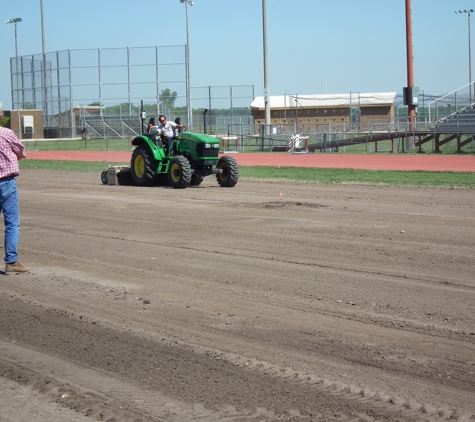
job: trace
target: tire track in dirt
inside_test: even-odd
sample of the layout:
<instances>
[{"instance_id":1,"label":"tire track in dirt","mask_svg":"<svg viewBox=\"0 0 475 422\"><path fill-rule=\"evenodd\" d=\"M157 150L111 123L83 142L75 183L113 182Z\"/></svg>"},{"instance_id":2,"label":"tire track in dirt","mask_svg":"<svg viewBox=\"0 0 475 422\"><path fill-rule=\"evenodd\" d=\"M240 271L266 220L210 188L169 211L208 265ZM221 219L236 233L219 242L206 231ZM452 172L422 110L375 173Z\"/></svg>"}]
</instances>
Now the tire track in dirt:
<instances>
[{"instance_id":1,"label":"tire track in dirt","mask_svg":"<svg viewBox=\"0 0 475 422\"><path fill-rule=\"evenodd\" d=\"M346 265L340 262L333 263L327 259L323 262L317 262L312 259L306 259L302 257L298 259L291 259L260 251L257 257L255 252L223 250L221 246L200 245L194 246L187 244L180 244L175 240L167 242L154 240L140 239L141 243L156 247L171 249L178 251L189 251L222 255L227 255L231 257L248 258L256 258L269 261L278 261L285 264L299 265L313 267L323 270L334 271L334 270L345 271L349 273L373 275L391 277L393 282L409 283L420 284L427 288L450 290L470 294L475 292L475 284L469 284L463 279L458 280L454 278L450 279L443 277L430 276L422 272L420 274L385 270L381 268L375 269L365 266ZM76 228L73 234L93 238L102 238L106 240L117 240L134 243L138 241L135 237L116 237L107 233L103 234L93 230L82 228ZM36 230L51 234L55 233L72 234L71 227L60 227L55 223L35 225ZM240 230L227 229L231 233L240 234ZM181 230L187 231L187 224L182 224ZM170 231L176 232L177 228L171 227ZM115 220L112 215L109 220ZM64 217L69 214L63 213ZM193 224L189 223L190 229ZM115 267L116 263L110 265ZM118 217L116 221L121 221ZM128 267L124 265L124 270ZM32 252L32 249L26 248Z\"/></svg>"},{"instance_id":2,"label":"tire track in dirt","mask_svg":"<svg viewBox=\"0 0 475 422\"><path fill-rule=\"evenodd\" d=\"M233 251L223 251L218 247L211 249L207 246L198 246L180 245L175 242L160 242L159 247L177 251L191 251L202 254L212 254L225 255L231 257L257 259L269 262L287 264L297 266L307 266L311 268L317 268L321 271L333 271L346 272L350 278L355 274L362 275L384 277L392 284L399 284L405 288L409 285L426 289L438 290L449 293L451 292L463 295L475 295L475 285L467 284L463 281L451 280L444 278L429 277L424 274L407 274L379 269L375 270L370 267L360 266L347 266L341 263L332 262L319 263L309 260L291 260L262 252L258 254L241 251L237 253ZM398 319L393 316L389 317L375 314L369 315L365 312L359 312L352 309L347 312L340 309L336 312L332 311L327 311L320 309L320 313L336 317L350 317L355 320L387 327L398 325L404 326L404 330L423 333L429 330L433 334L437 331L437 336L475 343L475 335L471 332L459 331L449 327L423 324L403 318ZM123 274L135 275L136 271L128 265L102 263L104 267L109 267L111 273L118 269ZM75 234L81 236L114 240L116 237L83 230L75 230ZM51 224L51 226L37 227L37 230L45 230L45 233L71 233L70 228L60 228ZM157 241L142 240L140 243L158 247ZM74 258L83 265L92 265L88 259ZM121 237L117 240L134 243L137 239ZM69 259L67 254L54 254L56 258ZM42 253L42 251L35 251L26 247L32 253Z\"/></svg>"},{"instance_id":3,"label":"tire track in dirt","mask_svg":"<svg viewBox=\"0 0 475 422\"><path fill-rule=\"evenodd\" d=\"M257 372L261 373L267 377L279 378L306 389L315 390L319 393L334 395L341 399L360 402L371 407L374 412L377 408L386 418L390 415L398 420L429 420L433 421L446 420L462 421L469 416L445 409L432 407L426 404L406 400L393 396L386 395L380 392L329 380L298 372L289 368L280 368L269 363L186 344L180 346L174 339L161 339L166 344L174 344L219 362L226 361L246 371ZM84 412L90 415L105 414L116 415L112 406L100 407L104 399L104 391L114 400L125 400L119 393L124 392L133 398L125 402L140 403L146 403L144 409L152 414L163 412L163 408L168 409L169 405L167 401L157 401L155 393L149 393L135 387L136 391L131 387L125 387L117 392L115 388L105 387L99 388L86 382L90 378L95 378L88 372L84 377L87 387L86 392L76 398L71 406L75 407L78 401L86 401L84 394L91 400L90 393L97 394L97 390L103 391L94 400ZM190 417L207 420L224 420L261 421L272 420L276 417L275 413L261 408L257 415L253 412L232 410L228 407L223 411L211 415L207 414L203 416L204 410L197 413L187 408L181 413L172 406L174 414L179 415L178 419L162 419L166 420L186 420ZM351 416L345 417L341 415L337 418L324 412L317 417L313 412L311 420L334 421L342 421L351 420ZM288 413L293 415L291 420L307 420L301 413L289 409ZM360 414L360 419L369 421L379 420L379 416L373 419L368 413ZM79 320L83 325L86 321L91 322L86 315L80 315ZM150 411L151 403L158 403L154 412ZM46 308L48 312L55 314L58 310ZM27 304L23 298L13 298ZM63 389L67 394L71 394L71 389ZM74 377L64 375L65 379L69 380ZM103 381L108 385L114 384L113 380L109 382ZM60 315L64 317L64 311L60 309ZM35 304L39 306L45 308L45 304ZM0 348L3 356L5 350ZM45 358L39 360L44 363ZM31 360L28 365L31 369ZM232 413L232 419L228 419ZM78 315L72 316L77 319Z\"/></svg>"},{"instance_id":4,"label":"tire track in dirt","mask_svg":"<svg viewBox=\"0 0 475 422\"><path fill-rule=\"evenodd\" d=\"M100 372L79 364L75 364L37 351L30 350L15 344L0 341L0 369L3 376L7 376L11 379L32 385L39 391L50 396L57 404L74 409L85 416L102 420L137 420L184 421L202 418L208 418L214 420L212 413L203 410L196 411L190 406L175 401L157 392L139 388L134 385L109 376L105 372Z\"/></svg>"},{"instance_id":5,"label":"tire track in dirt","mask_svg":"<svg viewBox=\"0 0 475 422\"><path fill-rule=\"evenodd\" d=\"M369 267L346 267L340 263L329 264L331 263L320 264L313 262L282 259L272 255L260 254L260 257L250 253L247 258L259 259L264 261L277 262L299 266L308 266L331 272L335 270L346 271L350 277L354 275L385 276L391 284L400 284L407 287L408 283L426 289L442 290L448 293L452 292L471 296L475 295L475 285L464 285L460 282L449 282L444 279L433 279L423 275L419 279L415 274L411 276L378 270L374 270ZM355 321L391 328L398 326L405 331L411 331L417 333L434 335L438 337L471 343L475 343L475 331L455 330L450 327L444 327L439 325L423 323L405 318L396 318L392 316L378 315L373 313L369 315L366 311L360 311L353 309L347 311L341 308L337 311L327 310L319 307L319 314L345 319L349 318ZM162 242L160 246L169 250L192 251L206 254L209 253L224 254L229 256L242 258L247 256L241 253L237 254L231 251L225 252L217 250L207 250L202 247L181 246L174 242ZM119 270L121 274L137 277L136 270L127 265L101 263L103 267L109 268L110 273ZM88 237L111 239L116 239L113 237L79 231L74 231L77 234ZM284 308L299 309L299 301L292 306L289 300L275 305ZM67 260L71 258L66 254L50 253L50 258ZM88 259L75 258L74 260L84 267L92 265ZM52 226L45 229L49 232L66 232L70 233L70 229L59 229ZM42 254L42 251L24 248L33 254ZM153 278L153 272L148 275L144 273L144 278ZM141 241L145 244L156 245L155 242ZM133 242L136 240L120 238L120 240Z\"/></svg>"},{"instance_id":6,"label":"tire track in dirt","mask_svg":"<svg viewBox=\"0 0 475 422\"><path fill-rule=\"evenodd\" d=\"M163 395L154 388L150 390L108 375L113 373L103 369L98 371L89 367L85 362L74 364L51 355L28 349L16 344L0 341L0 374L4 377L18 381L23 385L29 385L62 406L72 409L88 417L102 420L145 421L183 422L194 420L219 421L272 421L285 416L285 420L338 421L363 420L368 421L389 420L422 421L441 421L446 420L459 421L468 420L471 415L462 415L455 412L397 398L346 385L293 372L289 369L280 369L266 363L229 355L213 356L213 360L224 360L251 373L256 372L264 374L268 378L281 378L285 384L296 386L299 391L313 392L324 401L329 410L302 412L302 410L292 409L279 413L257 406L254 411L249 409L241 410L232 405L221 408L217 406L214 411L198 406L184 403ZM343 406L339 403L338 408L344 408L350 413L346 415L340 411L334 412L331 397L338 402L342 401L349 402ZM318 401L312 393L313 400Z\"/></svg>"},{"instance_id":7,"label":"tire track in dirt","mask_svg":"<svg viewBox=\"0 0 475 422\"><path fill-rule=\"evenodd\" d=\"M392 317L374 315L368 315L364 312L340 310L337 312L320 308L317 314L330 316L344 320L349 319L356 321L388 328L393 328L399 326L398 330L414 332L442 338L453 339L460 341L465 341L473 343L475 341L475 337L469 333L454 332L454 330L449 328L438 327L404 319L399 319ZM292 301L287 300L274 303L276 307L299 310L299 303L292 305ZM163 247L178 249L182 249L181 245L162 244ZM135 271L123 265L122 270L125 275L129 271L131 276ZM110 272L112 272L122 267L120 265L115 264L110 266ZM80 265L88 265L87 260L79 260ZM199 250L203 253L210 252L201 248ZM427 283L423 288L432 288ZM293 264L302 264L297 262L293 262ZM192 249L185 246L185 249ZM153 242L143 242L153 244ZM452 290L449 285L448 290ZM256 259L255 254L252 258ZM391 283L395 282L392 278ZM336 266L330 269L336 269ZM197 248L192 250L198 251ZM459 288L458 291L463 290Z\"/></svg>"}]
</instances>

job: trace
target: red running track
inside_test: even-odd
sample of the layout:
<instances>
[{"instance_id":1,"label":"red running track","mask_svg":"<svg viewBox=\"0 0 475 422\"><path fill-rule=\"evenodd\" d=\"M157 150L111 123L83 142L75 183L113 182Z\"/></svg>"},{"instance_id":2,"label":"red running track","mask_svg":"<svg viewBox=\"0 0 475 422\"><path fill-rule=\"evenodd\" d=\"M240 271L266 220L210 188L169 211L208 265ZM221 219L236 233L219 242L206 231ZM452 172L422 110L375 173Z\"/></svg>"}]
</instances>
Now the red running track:
<instances>
[{"instance_id":1,"label":"red running track","mask_svg":"<svg viewBox=\"0 0 475 422\"><path fill-rule=\"evenodd\" d=\"M374 170L408 170L468 172L475 172L475 156L457 155L439 155L373 154L325 154L321 153L307 154L261 153L227 153L234 156L240 166L310 167L315 168L348 168ZM103 151L30 151L27 158L41 160L79 161L100 162L111 164L130 164L131 152Z\"/></svg>"}]
</instances>

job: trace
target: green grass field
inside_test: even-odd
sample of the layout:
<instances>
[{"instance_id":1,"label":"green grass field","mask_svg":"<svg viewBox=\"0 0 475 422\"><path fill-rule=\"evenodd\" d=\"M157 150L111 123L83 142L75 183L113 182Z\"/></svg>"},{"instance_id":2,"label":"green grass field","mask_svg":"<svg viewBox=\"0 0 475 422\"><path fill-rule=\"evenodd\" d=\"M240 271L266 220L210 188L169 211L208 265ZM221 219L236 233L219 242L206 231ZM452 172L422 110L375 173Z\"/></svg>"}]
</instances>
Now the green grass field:
<instances>
[{"instance_id":1,"label":"green grass field","mask_svg":"<svg viewBox=\"0 0 475 422\"><path fill-rule=\"evenodd\" d=\"M70 139L56 139L54 140L42 141L34 140L22 140L23 145L26 147L27 151L82 151L86 150L95 151L130 151L130 139L94 139L90 140Z\"/></svg>"},{"instance_id":2,"label":"green grass field","mask_svg":"<svg viewBox=\"0 0 475 422\"><path fill-rule=\"evenodd\" d=\"M240 166L238 175L243 179L286 181L300 183L340 184L362 184L404 186L426 186L450 188L475 188L475 173L461 172L438 172L416 171L384 171L341 169L297 168L256 167ZM97 172L99 176L102 171L107 169L107 165L103 163L91 162L35 160L20 160L20 169L38 169L54 171L64 171ZM115 165L120 163L109 163Z\"/></svg>"},{"instance_id":3,"label":"green grass field","mask_svg":"<svg viewBox=\"0 0 475 422\"><path fill-rule=\"evenodd\" d=\"M91 139L87 140L75 139L61 139L44 141L34 140L21 140L28 151L40 150L45 151L81 151L85 150L98 151L126 151L130 150L130 139ZM401 152L402 146L396 139L393 144L389 139L385 141L379 141L376 145L373 141L366 144L359 144L339 148L339 153L358 154L362 154L375 152L376 147L378 152L390 152L393 146L396 152ZM255 137L244 137L239 148L240 152L261 152L260 140ZM441 146L441 154L452 154L456 152L457 145L455 140L453 140ZM462 152L466 154L475 154L475 140L462 147ZM434 148L433 142L429 142L422 145L421 150L426 154L431 154ZM287 146L288 139L280 141L276 141L275 146ZM417 149L413 151L406 151L406 153L417 153ZM310 139L310 144L318 142L315 140ZM269 145L264 149L269 152ZM327 152L335 152L329 149ZM466 137L462 137L463 142Z\"/></svg>"}]
</instances>

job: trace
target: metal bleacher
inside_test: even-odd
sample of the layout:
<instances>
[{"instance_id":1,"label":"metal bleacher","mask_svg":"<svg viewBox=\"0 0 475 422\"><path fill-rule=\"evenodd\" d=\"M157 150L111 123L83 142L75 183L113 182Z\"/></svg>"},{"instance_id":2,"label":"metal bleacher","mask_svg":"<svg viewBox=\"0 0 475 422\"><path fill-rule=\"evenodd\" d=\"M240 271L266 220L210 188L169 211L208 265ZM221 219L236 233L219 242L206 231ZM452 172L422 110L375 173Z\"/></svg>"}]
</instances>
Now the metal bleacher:
<instances>
[{"instance_id":1,"label":"metal bleacher","mask_svg":"<svg viewBox=\"0 0 475 422\"><path fill-rule=\"evenodd\" d=\"M117 116L88 116L85 120L84 118L82 125L87 128L90 138L102 139L119 138L129 138L138 134L141 133L140 121L134 116L128 119Z\"/></svg>"},{"instance_id":2,"label":"metal bleacher","mask_svg":"<svg viewBox=\"0 0 475 422\"><path fill-rule=\"evenodd\" d=\"M475 109L471 106L464 109L437 121L434 126L434 129L437 129L437 132L450 133L471 134L475 134Z\"/></svg>"},{"instance_id":3,"label":"metal bleacher","mask_svg":"<svg viewBox=\"0 0 475 422\"><path fill-rule=\"evenodd\" d=\"M441 153L441 147L454 140L456 144L455 153L463 153L462 147L470 144L474 147L475 131L475 102L471 102L473 97L465 92L461 95L460 90L473 89L471 85L466 85L458 90L437 99L430 103L427 108L429 115L410 117L400 117L381 122L370 123L367 132L347 135L339 139L330 137L329 141L316 143L309 146L309 151L324 150L330 148L336 149L350 145L374 143L374 151L378 151L378 142L400 140L404 152L405 139L410 139L414 148L421 152L423 144L432 143L432 153ZM456 108L454 112L450 112L452 107ZM391 152L395 152L393 146Z\"/></svg>"}]
</instances>

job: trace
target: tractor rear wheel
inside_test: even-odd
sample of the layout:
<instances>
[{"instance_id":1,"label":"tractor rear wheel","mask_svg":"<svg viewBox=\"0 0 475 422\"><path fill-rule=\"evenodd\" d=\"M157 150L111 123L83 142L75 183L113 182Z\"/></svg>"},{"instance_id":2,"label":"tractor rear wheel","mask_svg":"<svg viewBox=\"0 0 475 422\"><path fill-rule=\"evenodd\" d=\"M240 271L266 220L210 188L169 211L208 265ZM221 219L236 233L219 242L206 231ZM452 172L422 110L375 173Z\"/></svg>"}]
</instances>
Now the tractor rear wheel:
<instances>
[{"instance_id":1,"label":"tractor rear wheel","mask_svg":"<svg viewBox=\"0 0 475 422\"><path fill-rule=\"evenodd\" d=\"M154 158L152 153L148 146L144 144L137 147L133 152L131 160L131 172L132 178L135 184L141 186L152 186L155 184L157 176L156 174L158 166L158 162Z\"/></svg>"},{"instance_id":2,"label":"tractor rear wheel","mask_svg":"<svg viewBox=\"0 0 475 422\"><path fill-rule=\"evenodd\" d=\"M169 165L168 174L168 179L171 186L176 189L180 189L187 188L190 184L192 175L191 172L191 168L190 164L187 159L183 156L175 156L171 161Z\"/></svg>"},{"instance_id":3,"label":"tractor rear wheel","mask_svg":"<svg viewBox=\"0 0 475 422\"><path fill-rule=\"evenodd\" d=\"M221 173L216 175L218 183L221 187L233 187L237 184L238 180L238 166L237 162L234 157L228 156L222 156L218 161L217 168L221 170Z\"/></svg>"}]
</instances>

